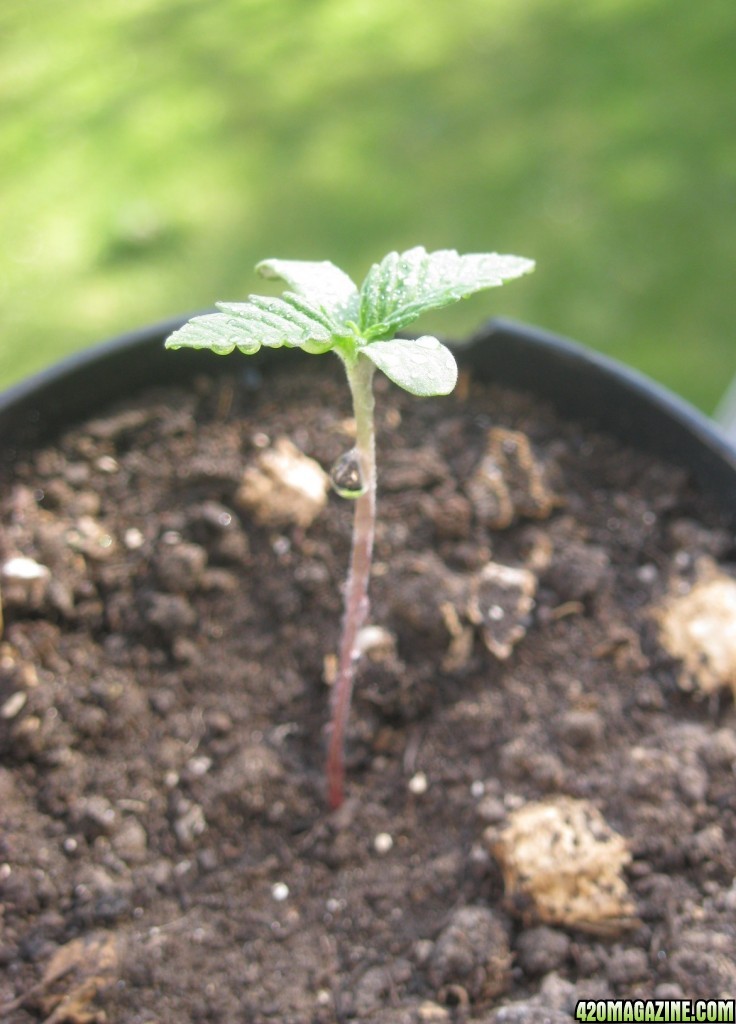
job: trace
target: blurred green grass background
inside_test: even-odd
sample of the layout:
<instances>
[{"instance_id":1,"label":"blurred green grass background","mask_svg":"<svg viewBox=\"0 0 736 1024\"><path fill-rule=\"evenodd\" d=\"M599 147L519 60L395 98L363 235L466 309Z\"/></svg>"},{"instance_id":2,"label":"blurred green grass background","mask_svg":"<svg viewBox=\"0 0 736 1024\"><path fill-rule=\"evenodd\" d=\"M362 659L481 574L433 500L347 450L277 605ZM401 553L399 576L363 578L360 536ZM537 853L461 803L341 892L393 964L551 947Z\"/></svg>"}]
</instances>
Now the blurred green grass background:
<instances>
[{"instance_id":1,"label":"blurred green grass background","mask_svg":"<svg viewBox=\"0 0 736 1024\"><path fill-rule=\"evenodd\" d=\"M251 269L261 257L332 259L360 281L372 262L390 249L424 246L519 253L537 259L537 274L421 322L422 329L464 336L492 314L523 318L632 363L710 412L736 369L733 272L736 259L736 13L733 0L595 0L465 0L431 5L422 0L98 0L5 0L0 18L0 387L68 353L112 334L263 288Z\"/></svg>"}]
</instances>

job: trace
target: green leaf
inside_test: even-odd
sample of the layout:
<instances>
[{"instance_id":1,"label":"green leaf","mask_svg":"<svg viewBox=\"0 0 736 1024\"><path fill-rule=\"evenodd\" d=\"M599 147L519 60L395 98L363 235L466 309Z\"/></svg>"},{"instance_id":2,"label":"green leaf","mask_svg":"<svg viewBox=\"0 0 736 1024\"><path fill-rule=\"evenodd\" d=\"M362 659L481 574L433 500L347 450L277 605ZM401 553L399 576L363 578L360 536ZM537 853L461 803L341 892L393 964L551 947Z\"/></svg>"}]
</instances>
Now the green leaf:
<instances>
[{"instance_id":1,"label":"green leaf","mask_svg":"<svg viewBox=\"0 0 736 1024\"><path fill-rule=\"evenodd\" d=\"M231 323L236 323L254 339L258 339L265 347L301 347L313 352L327 351L334 346L334 327L329 318L319 309L314 307L304 299L286 292L281 298L252 295L243 303L217 302L217 307L231 317Z\"/></svg>"},{"instance_id":2,"label":"green leaf","mask_svg":"<svg viewBox=\"0 0 736 1024\"><path fill-rule=\"evenodd\" d=\"M417 247L400 254L393 252L371 268L361 288L360 326L362 335L369 340L390 335L406 326L426 311L442 307L469 296L477 291L500 285L505 281L529 272L535 267L533 261L512 255L484 254L459 255L455 250L441 250L428 254L423 247Z\"/></svg>"},{"instance_id":3,"label":"green leaf","mask_svg":"<svg viewBox=\"0 0 736 1024\"><path fill-rule=\"evenodd\" d=\"M195 318L170 337L165 344L169 348L208 348L219 354L226 354L237 348L246 354L253 354L263 345L267 347L300 347L312 353L327 351L334 346L332 323L326 315L299 297L286 293L283 298L270 298L252 295L245 303L217 303L220 313Z\"/></svg>"},{"instance_id":4,"label":"green leaf","mask_svg":"<svg viewBox=\"0 0 736 1024\"><path fill-rule=\"evenodd\" d=\"M424 336L417 339L396 339L372 342L359 349L360 355L369 359L393 382L412 394L425 397L449 394L454 389L458 375L457 364L451 351L433 336Z\"/></svg>"},{"instance_id":5,"label":"green leaf","mask_svg":"<svg viewBox=\"0 0 736 1024\"><path fill-rule=\"evenodd\" d=\"M357 287L347 274L329 261L300 261L273 259L267 259L258 264L256 269L263 277L283 280L294 292L307 298L312 305L320 308L329 316L338 332L345 324L347 320L358 320L360 299Z\"/></svg>"},{"instance_id":6,"label":"green leaf","mask_svg":"<svg viewBox=\"0 0 736 1024\"><path fill-rule=\"evenodd\" d=\"M198 349L208 349L219 355L230 354L236 347L246 355L254 354L261 346L260 340L254 339L251 333L243 330L238 323L224 313L217 313L194 317L166 339L165 345L166 349L179 349L183 347Z\"/></svg>"}]
</instances>

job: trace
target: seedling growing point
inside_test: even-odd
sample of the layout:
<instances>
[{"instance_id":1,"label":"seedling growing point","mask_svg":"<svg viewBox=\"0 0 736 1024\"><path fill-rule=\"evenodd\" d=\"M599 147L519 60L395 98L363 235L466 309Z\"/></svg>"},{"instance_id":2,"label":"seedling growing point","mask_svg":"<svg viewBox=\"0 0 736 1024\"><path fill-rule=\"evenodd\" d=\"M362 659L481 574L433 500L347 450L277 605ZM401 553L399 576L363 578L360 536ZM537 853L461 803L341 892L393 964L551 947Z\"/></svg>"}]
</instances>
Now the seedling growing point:
<instances>
[{"instance_id":1,"label":"seedling growing point","mask_svg":"<svg viewBox=\"0 0 736 1024\"><path fill-rule=\"evenodd\" d=\"M331 478L338 495L355 500L353 535L336 681L333 688L331 729L326 770L329 805L335 809L342 803L344 790L344 743L358 653L357 638L369 611L368 591L376 521L376 476L373 378L376 368L411 394L428 397L449 394L457 382L457 366L451 351L432 335L408 340L395 335L427 311L437 309L534 270L534 261L515 256L494 254L459 254L451 249L428 253L420 246L400 254L393 252L372 267L359 290L346 274L330 262L310 262L269 259L256 267L263 276L283 280L289 289L279 298L251 295L245 303L217 302L218 312L193 318L166 340L166 348L210 349L217 354L228 354L236 349L249 356L263 347L300 348L313 355L333 351L343 361L352 398L356 429L356 445L333 465Z\"/></svg>"}]
</instances>

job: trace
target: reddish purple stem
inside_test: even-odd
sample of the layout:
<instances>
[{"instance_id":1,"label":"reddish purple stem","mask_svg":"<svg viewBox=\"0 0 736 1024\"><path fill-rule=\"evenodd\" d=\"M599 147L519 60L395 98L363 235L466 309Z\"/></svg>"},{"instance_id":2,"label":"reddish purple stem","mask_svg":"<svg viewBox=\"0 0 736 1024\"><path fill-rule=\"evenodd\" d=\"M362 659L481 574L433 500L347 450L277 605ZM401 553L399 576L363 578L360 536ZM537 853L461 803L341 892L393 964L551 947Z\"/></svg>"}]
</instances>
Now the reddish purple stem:
<instances>
[{"instance_id":1,"label":"reddish purple stem","mask_svg":"<svg viewBox=\"0 0 736 1024\"><path fill-rule=\"evenodd\" d=\"M359 657L358 640L359 633L367 618L369 606L368 592L375 530L376 504L375 442L374 437L372 380L374 367L366 358L359 358L355 364L347 369L352 394L356 425L356 450L366 488L365 492L356 500L351 557L345 596L345 606L339 655L337 677L333 687L331 731L326 768L329 807L337 809L343 803L345 774L344 753L346 728L350 710L356 665Z\"/></svg>"}]
</instances>

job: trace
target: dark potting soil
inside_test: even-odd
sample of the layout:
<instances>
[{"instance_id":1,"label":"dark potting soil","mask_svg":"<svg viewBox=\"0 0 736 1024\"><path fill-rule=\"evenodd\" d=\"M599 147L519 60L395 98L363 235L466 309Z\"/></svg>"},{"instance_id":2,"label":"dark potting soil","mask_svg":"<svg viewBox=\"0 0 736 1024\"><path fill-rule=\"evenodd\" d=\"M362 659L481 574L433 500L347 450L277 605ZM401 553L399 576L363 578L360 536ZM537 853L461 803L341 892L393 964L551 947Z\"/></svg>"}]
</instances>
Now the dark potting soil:
<instances>
[{"instance_id":1,"label":"dark potting soil","mask_svg":"<svg viewBox=\"0 0 736 1024\"><path fill-rule=\"evenodd\" d=\"M2 581L5 625L0 650L0 1018L13 1024L106 1021L128 1024L478 1021L562 1024L580 998L736 996L736 714L728 690L701 697L680 687L682 668L660 645L653 608L707 556L733 572L734 539L681 472L568 423L528 397L462 379L455 396L416 400L377 380L379 515L369 623L349 726L347 802L334 814L326 810L323 765L332 659L338 640L353 507L333 494L310 527L260 523L238 500L245 469L282 437L326 468L351 445L347 386L319 360L297 379L285 369L262 384L256 376L201 379L193 390L158 390L91 421L21 460L0 487L0 559L28 558L49 570L31 581ZM631 852L623 875L634 913L600 927L553 921L505 885L495 842L517 808L560 795L592 802ZM500 530L475 482L492 427L523 432L531 449L507 466ZM535 598L508 608L466 599L490 562L528 570ZM513 623L507 657L492 653L493 635ZM537 488L537 507L522 493Z\"/></svg>"}]
</instances>

